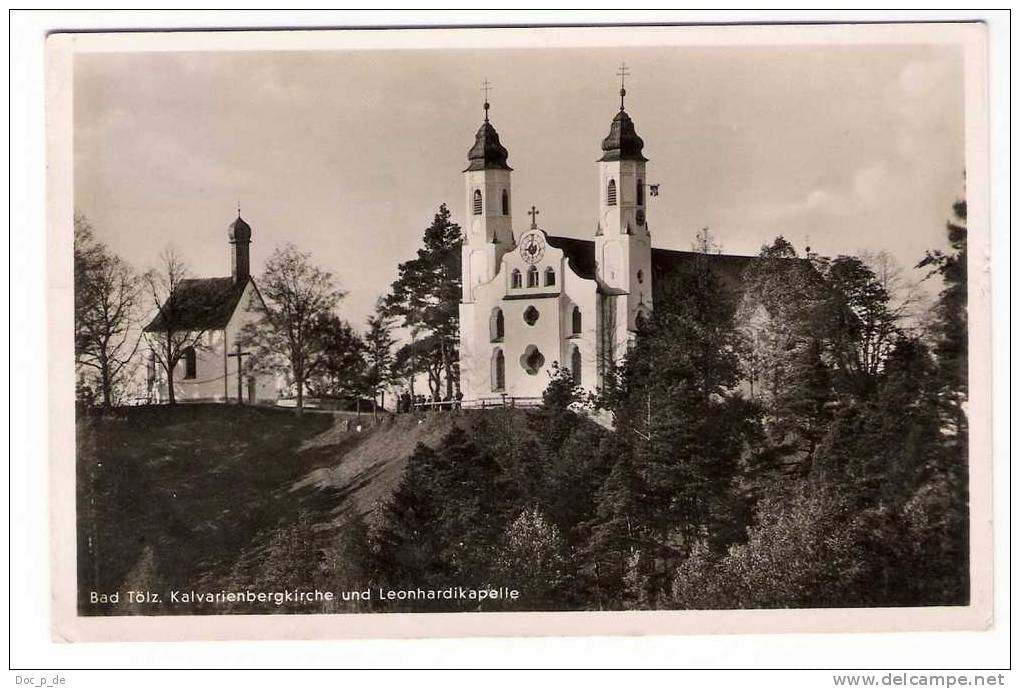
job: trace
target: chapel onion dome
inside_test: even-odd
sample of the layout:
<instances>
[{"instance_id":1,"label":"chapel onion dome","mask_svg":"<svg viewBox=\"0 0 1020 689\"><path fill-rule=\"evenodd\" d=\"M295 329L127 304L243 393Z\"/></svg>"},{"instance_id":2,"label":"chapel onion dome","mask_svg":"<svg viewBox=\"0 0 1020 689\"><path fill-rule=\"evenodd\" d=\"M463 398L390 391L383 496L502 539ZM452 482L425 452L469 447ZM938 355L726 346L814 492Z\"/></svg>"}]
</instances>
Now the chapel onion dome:
<instances>
[{"instance_id":1,"label":"chapel onion dome","mask_svg":"<svg viewBox=\"0 0 1020 689\"><path fill-rule=\"evenodd\" d=\"M644 143L641 137L637 135L634 124L629 115L621 108L612 122L609 134L602 142L603 155L599 161L609 161L628 160L645 162L649 160L643 156L642 151Z\"/></svg>"},{"instance_id":2,"label":"chapel onion dome","mask_svg":"<svg viewBox=\"0 0 1020 689\"><path fill-rule=\"evenodd\" d=\"M508 151L500 142L498 134L488 119L488 103L486 103L486 118L476 134L475 142L468 154L469 164L465 171L492 169L498 169L513 170L507 163Z\"/></svg>"},{"instance_id":3,"label":"chapel onion dome","mask_svg":"<svg viewBox=\"0 0 1020 689\"><path fill-rule=\"evenodd\" d=\"M250 226L239 216L229 225L228 232L228 238L230 242L250 242L252 232Z\"/></svg>"}]
</instances>

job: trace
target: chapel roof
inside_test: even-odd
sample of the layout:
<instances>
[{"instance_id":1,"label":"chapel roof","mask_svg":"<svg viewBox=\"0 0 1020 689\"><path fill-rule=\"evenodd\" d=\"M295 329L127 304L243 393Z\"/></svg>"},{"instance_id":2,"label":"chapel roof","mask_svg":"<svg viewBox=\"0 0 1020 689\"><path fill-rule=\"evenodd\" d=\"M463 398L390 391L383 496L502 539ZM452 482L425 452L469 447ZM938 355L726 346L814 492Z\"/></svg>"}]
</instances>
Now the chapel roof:
<instances>
[{"instance_id":1,"label":"chapel roof","mask_svg":"<svg viewBox=\"0 0 1020 689\"><path fill-rule=\"evenodd\" d=\"M237 218L228 226L228 239L232 242L245 242L251 240L252 231L250 226L242 219L239 213Z\"/></svg>"},{"instance_id":2,"label":"chapel roof","mask_svg":"<svg viewBox=\"0 0 1020 689\"><path fill-rule=\"evenodd\" d=\"M158 332L166 330L166 321L171 322L176 330L186 331L215 330L225 328L233 315L247 285L249 280L235 281L233 277L186 279L181 281L155 317L144 329L145 332Z\"/></svg>"}]
</instances>

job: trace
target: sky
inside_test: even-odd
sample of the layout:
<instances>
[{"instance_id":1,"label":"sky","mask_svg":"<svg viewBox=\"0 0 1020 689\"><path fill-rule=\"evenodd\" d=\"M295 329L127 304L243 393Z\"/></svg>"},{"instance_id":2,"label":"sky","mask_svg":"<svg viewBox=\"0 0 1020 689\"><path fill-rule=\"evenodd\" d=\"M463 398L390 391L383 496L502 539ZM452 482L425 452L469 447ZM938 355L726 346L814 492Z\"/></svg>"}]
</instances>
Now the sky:
<instances>
[{"instance_id":1,"label":"sky","mask_svg":"<svg viewBox=\"0 0 1020 689\"><path fill-rule=\"evenodd\" d=\"M619 103L619 63L629 66L626 107L645 143L648 183L660 185L660 195L649 200L648 221L655 247L689 250L699 229L707 226L724 253L753 254L779 234L824 256L885 250L908 269L929 249L943 247L950 204L964 193L963 66L959 49L936 45L847 46L251 52L101 53L76 55L74 78L75 211L87 216L100 239L141 271L154 266L160 250L173 245L196 276L228 275L230 266L226 233L238 210L253 229L252 266L256 275L274 249L288 242L309 253L347 292L340 315L360 325L395 278L398 263L411 258L440 203L448 204L456 222L465 218L462 171L482 117L482 80L492 82L490 117L511 157L516 230L531 224L523 209L538 207L540 226L552 235L592 238L598 204L597 157Z\"/></svg>"}]
</instances>

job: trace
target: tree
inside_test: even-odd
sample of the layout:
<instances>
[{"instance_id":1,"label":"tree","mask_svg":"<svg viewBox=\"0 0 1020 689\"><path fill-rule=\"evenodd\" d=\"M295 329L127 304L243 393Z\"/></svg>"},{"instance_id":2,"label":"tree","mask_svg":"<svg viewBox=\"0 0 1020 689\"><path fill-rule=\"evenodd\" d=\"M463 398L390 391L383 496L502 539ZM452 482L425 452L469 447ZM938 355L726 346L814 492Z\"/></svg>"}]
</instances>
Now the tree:
<instances>
[{"instance_id":1,"label":"tree","mask_svg":"<svg viewBox=\"0 0 1020 689\"><path fill-rule=\"evenodd\" d=\"M381 569L388 581L395 585L415 585L455 581L467 584L485 584L492 568L494 550L509 521L516 492L491 453L481 449L460 427L454 427L440 442L435 450L420 444L409 460L401 481L383 511L383 519L375 539Z\"/></svg>"},{"instance_id":2,"label":"tree","mask_svg":"<svg viewBox=\"0 0 1020 689\"><path fill-rule=\"evenodd\" d=\"M371 391L373 400L373 416L377 416L377 409L383 388L394 380L394 360L392 351L394 342L391 333L391 326L388 318L382 312L378 312L367 320L368 329L364 337L364 345L366 366L364 378L366 389Z\"/></svg>"},{"instance_id":3,"label":"tree","mask_svg":"<svg viewBox=\"0 0 1020 689\"><path fill-rule=\"evenodd\" d=\"M300 252L295 246L289 244L276 250L268 260L259 282L263 301L253 308L262 318L246 323L238 339L241 346L252 348L251 366L254 370L285 371L294 383L297 399L296 414L303 414L305 390L309 380L326 365L329 358L329 331L335 315L333 311L345 293L337 287L331 274L311 264L309 254Z\"/></svg>"},{"instance_id":4,"label":"tree","mask_svg":"<svg viewBox=\"0 0 1020 689\"><path fill-rule=\"evenodd\" d=\"M615 462L610 473L596 495L596 508L594 518L587 524L588 536L584 546L586 561L594 573L597 596L600 608L607 604L619 603L625 585L629 564L639 549L646 545L643 541L644 527L648 520L642 513L642 503L647 490L633 466L633 462L628 448L618 447Z\"/></svg>"},{"instance_id":5,"label":"tree","mask_svg":"<svg viewBox=\"0 0 1020 689\"><path fill-rule=\"evenodd\" d=\"M833 337L832 350L836 365L850 391L860 395L871 390L884 361L898 334L897 316L890 306L890 295L869 266L859 258L850 256L839 256L827 264L826 279L842 300L842 308L832 309L839 320L832 329Z\"/></svg>"},{"instance_id":6,"label":"tree","mask_svg":"<svg viewBox=\"0 0 1020 689\"><path fill-rule=\"evenodd\" d=\"M206 329L189 329L185 324L189 314L195 307L191 297L179 288L188 276L189 270L181 257L171 248L167 248L160 254L158 267L146 273L145 280L157 312L157 318L145 334L155 360L165 373L168 387L168 400L171 405L175 404L174 370L186 351L190 349L204 349L203 339Z\"/></svg>"},{"instance_id":7,"label":"tree","mask_svg":"<svg viewBox=\"0 0 1020 689\"><path fill-rule=\"evenodd\" d=\"M715 237L707 226L697 232L695 240L692 244L692 251L706 255L711 254L720 254L722 249L721 245L716 241Z\"/></svg>"},{"instance_id":8,"label":"tree","mask_svg":"<svg viewBox=\"0 0 1020 689\"><path fill-rule=\"evenodd\" d=\"M394 586L413 582L417 585L440 581L448 572L440 556L442 544L435 526L440 517L442 507L431 488L438 460L437 453L426 445L419 444L409 458L398 486L383 506L380 525L373 538L381 578Z\"/></svg>"},{"instance_id":9,"label":"tree","mask_svg":"<svg viewBox=\"0 0 1020 689\"><path fill-rule=\"evenodd\" d=\"M952 423L961 434L966 432L966 416L963 409L967 394L968 381L967 248L967 204L964 199L955 203L953 207L953 217L947 224L947 234L951 251L929 251L917 267L929 269L929 277L936 275L941 277L944 285L934 309L934 318L930 333L943 382L942 394L950 411Z\"/></svg>"},{"instance_id":10,"label":"tree","mask_svg":"<svg viewBox=\"0 0 1020 689\"><path fill-rule=\"evenodd\" d=\"M918 318L923 313L926 299L919 287L918 281L910 278L902 266L890 252L883 251L862 251L858 253L860 260L871 269L879 283L889 297L888 307L900 330L913 331L918 327Z\"/></svg>"},{"instance_id":11,"label":"tree","mask_svg":"<svg viewBox=\"0 0 1020 689\"><path fill-rule=\"evenodd\" d=\"M425 230L422 248L418 250L416 258L400 264L398 278L392 285L391 292L384 301L383 310L387 316L401 318L401 325L414 331L416 338L419 332L424 332L440 361L447 395L452 397L459 388L458 352L459 332L458 320L461 291L461 279L460 250L462 239L460 226L452 222L450 210L442 203L429 227ZM408 357L407 362L421 361Z\"/></svg>"},{"instance_id":12,"label":"tree","mask_svg":"<svg viewBox=\"0 0 1020 689\"><path fill-rule=\"evenodd\" d=\"M745 380L750 382L752 395L772 418L776 418L781 400L797 394L791 387L791 367L805 350L816 346L824 357L828 353L831 326L835 319L833 293L826 289L823 277L812 262L799 259L793 246L780 235L770 246L763 246L759 256L743 271L744 293L738 308L736 320L744 325L745 346L740 349Z\"/></svg>"},{"instance_id":13,"label":"tree","mask_svg":"<svg viewBox=\"0 0 1020 689\"><path fill-rule=\"evenodd\" d=\"M108 409L113 405L116 391L122 382L137 351L141 338L136 322L141 296L139 279L130 266L95 239L93 231L86 218L79 215L74 218L74 296L75 356L77 366L93 369L98 380L103 407Z\"/></svg>"},{"instance_id":14,"label":"tree","mask_svg":"<svg viewBox=\"0 0 1020 689\"><path fill-rule=\"evenodd\" d=\"M528 582L528 607L539 606L543 609L562 607L565 601L557 593L566 581L568 572L568 559L566 543L554 525L546 520L537 507L524 511L507 527L496 549L494 570L497 578L512 587L518 582Z\"/></svg>"},{"instance_id":15,"label":"tree","mask_svg":"<svg viewBox=\"0 0 1020 689\"><path fill-rule=\"evenodd\" d=\"M353 397L359 400L364 388L364 379L366 367L364 342L350 324L332 313L316 320L314 338L321 342L322 350L322 364L308 377L308 389L314 396L336 398Z\"/></svg>"},{"instance_id":16,"label":"tree","mask_svg":"<svg viewBox=\"0 0 1020 689\"><path fill-rule=\"evenodd\" d=\"M430 391L434 396L439 397L442 387L442 377L444 364L440 339L433 335L419 339L415 339L399 348L394 356L393 369L396 376L407 379L409 388L413 394L414 388L414 378L420 373L425 373Z\"/></svg>"},{"instance_id":17,"label":"tree","mask_svg":"<svg viewBox=\"0 0 1020 689\"><path fill-rule=\"evenodd\" d=\"M776 496L764 499L758 504L755 525L749 529L747 543L732 546L722 558L714 556L703 546L697 547L675 572L672 588L673 605L685 609L733 608L848 607L859 604L863 569L859 524L839 493L813 489L805 485L796 485L787 499Z\"/></svg>"},{"instance_id":18,"label":"tree","mask_svg":"<svg viewBox=\"0 0 1020 689\"><path fill-rule=\"evenodd\" d=\"M593 532L603 538L619 541L620 526L613 503L628 504L627 491L641 485L642 523L633 525L627 540L643 543L639 570L685 557L696 543L704 542L713 550L721 549L738 537L747 511L737 487L738 468L755 409L736 391L741 374L737 355L739 336L732 323L733 310L721 296L719 281L704 261L692 271L662 285L664 290L649 321L637 338L605 399L616 418L616 431L631 448L632 471L639 480L632 480L630 468L619 464L613 483L603 487L602 516L593 526ZM661 591L669 582L653 582Z\"/></svg>"}]
</instances>

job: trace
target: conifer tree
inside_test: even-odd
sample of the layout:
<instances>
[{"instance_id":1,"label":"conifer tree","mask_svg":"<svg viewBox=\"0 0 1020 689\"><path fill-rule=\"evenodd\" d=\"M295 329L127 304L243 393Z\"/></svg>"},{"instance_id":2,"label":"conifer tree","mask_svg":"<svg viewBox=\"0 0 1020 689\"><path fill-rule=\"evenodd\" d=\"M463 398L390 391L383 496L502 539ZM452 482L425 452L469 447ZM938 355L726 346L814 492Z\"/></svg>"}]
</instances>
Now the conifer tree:
<instances>
[{"instance_id":1,"label":"conifer tree","mask_svg":"<svg viewBox=\"0 0 1020 689\"><path fill-rule=\"evenodd\" d=\"M416 258L400 264L398 277L385 300L383 308L387 315L401 319L402 326L431 339L441 366L445 382L446 394L452 397L459 388L458 352L459 334L459 304L461 293L461 264L460 249L462 238L461 227L452 221L450 211L443 203L435 215L431 225L424 231L423 246L417 252Z\"/></svg>"},{"instance_id":2,"label":"conifer tree","mask_svg":"<svg viewBox=\"0 0 1020 689\"><path fill-rule=\"evenodd\" d=\"M611 398L618 431L633 447L634 468L647 488L642 539L650 546L645 556L673 561L686 555L696 542L707 542L713 549L724 548L740 531L744 509L737 485L740 458L753 409L736 391L739 380L738 337L732 323L732 310L721 297L718 280L706 264L666 285L648 325L639 335L620 372L619 383Z\"/></svg>"}]
</instances>

